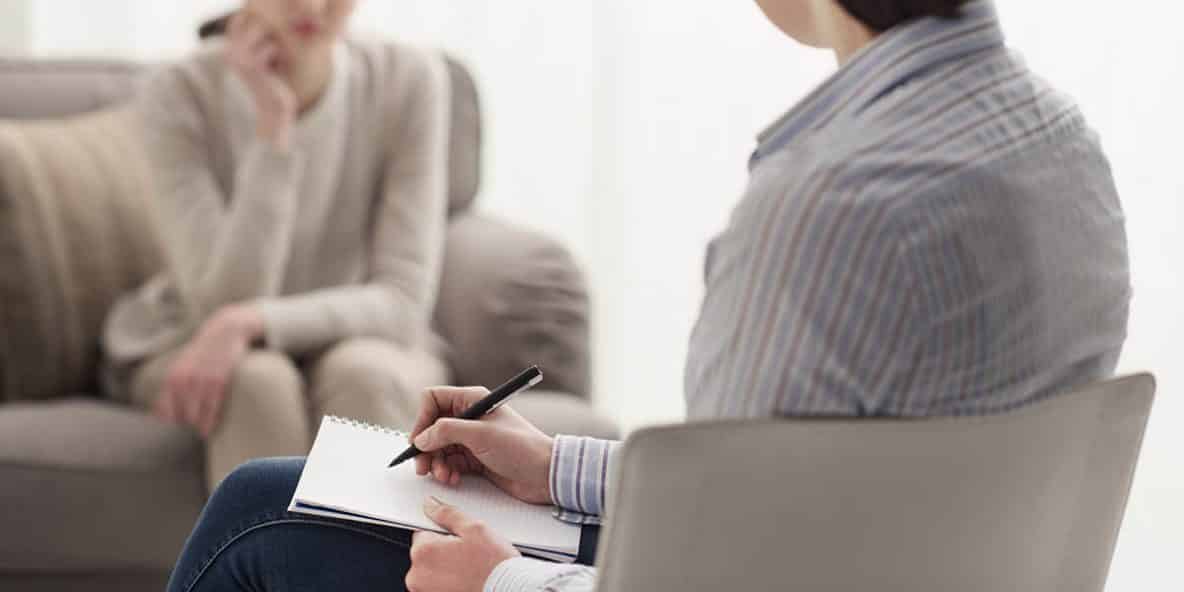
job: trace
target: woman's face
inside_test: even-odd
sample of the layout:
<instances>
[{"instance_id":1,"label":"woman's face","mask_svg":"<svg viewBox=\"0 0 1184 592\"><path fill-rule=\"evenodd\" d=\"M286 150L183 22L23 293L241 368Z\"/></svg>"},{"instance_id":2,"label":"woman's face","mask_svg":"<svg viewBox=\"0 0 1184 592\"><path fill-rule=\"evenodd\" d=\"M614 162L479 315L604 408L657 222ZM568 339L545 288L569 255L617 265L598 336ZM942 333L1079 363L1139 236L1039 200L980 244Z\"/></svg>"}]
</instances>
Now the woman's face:
<instances>
[{"instance_id":1,"label":"woman's face","mask_svg":"<svg viewBox=\"0 0 1184 592\"><path fill-rule=\"evenodd\" d=\"M326 48L343 35L349 17L355 9L356 0L245 0L245 10L262 21L278 42L283 52L295 57Z\"/></svg>"}]
</instances>

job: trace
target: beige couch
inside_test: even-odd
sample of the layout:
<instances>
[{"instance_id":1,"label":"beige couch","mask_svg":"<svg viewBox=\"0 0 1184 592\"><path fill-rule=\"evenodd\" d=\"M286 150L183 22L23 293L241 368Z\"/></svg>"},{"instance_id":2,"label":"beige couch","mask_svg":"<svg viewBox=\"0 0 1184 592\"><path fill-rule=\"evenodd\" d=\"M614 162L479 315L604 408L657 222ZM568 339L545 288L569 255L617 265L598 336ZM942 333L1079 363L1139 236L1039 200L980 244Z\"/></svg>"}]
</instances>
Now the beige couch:
<instances>
[{"instance_id":1,"label":"beige couch","mask_svg":"<svg viewBox=\"0 0 1184 592\"><path fill-rule=\"evenodd\" d=\"M201 442L190 432L97 397L98 330L111 300L158 269L161 241L147 223L147 173L127 113L116 106L132 93L143 68L135 64L85 61L55 62L0 59L0 318L0 590L160 590L183 541L204 502ZM436 326L450 346L449 359L457 383L492 385L534 362L545 367L547 389L518 398L514 405L551 431L613 436L616 430L588 406L588 340L587 297L580 273L565 250L552 240L471 211L479 180L481 123L475 87L464 69L453 63L454 99L450 230Z\"/></svg>"}]
</instances>

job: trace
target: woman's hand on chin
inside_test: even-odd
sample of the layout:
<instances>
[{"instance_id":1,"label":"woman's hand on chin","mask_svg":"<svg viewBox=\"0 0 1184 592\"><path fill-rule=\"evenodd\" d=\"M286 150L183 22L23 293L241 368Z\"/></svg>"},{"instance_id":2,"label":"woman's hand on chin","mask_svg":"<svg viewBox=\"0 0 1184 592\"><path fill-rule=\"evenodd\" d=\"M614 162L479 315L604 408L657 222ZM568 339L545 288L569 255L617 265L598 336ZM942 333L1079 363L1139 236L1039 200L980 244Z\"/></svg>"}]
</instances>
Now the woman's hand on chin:
<instances>
[{"instance_id":1,"label":"woman's hand on chin","mask_svg":"<svg viewBox=\"0 0 1184 592\"><path fill-rule=\"evenodd\" d=\"M234 369L247 354L253 341L263 335L263 321L258 309L248 305L231 305L223 308L209 318L171 364L163 386L163 390L153 410L154 415L168 421L192 426L207 440L218 424L222 407Z\"/></svg>"},{"instance_id":2,"label":"woman's hand on chin","mask_svg":"<svg viewBox=\"0 0 1184 592\"><path fill-rule=\"evenodd\" d=\"M256 109L256 132L260 139L280 150L287 150L290 132L298 110L297 97L288 82L277 73L280 58L280 46L261 20L243 11L232 17L227 30L228 43L226 47L225 60L243 81L251 93Z\"/></svg>"}]
</instances>

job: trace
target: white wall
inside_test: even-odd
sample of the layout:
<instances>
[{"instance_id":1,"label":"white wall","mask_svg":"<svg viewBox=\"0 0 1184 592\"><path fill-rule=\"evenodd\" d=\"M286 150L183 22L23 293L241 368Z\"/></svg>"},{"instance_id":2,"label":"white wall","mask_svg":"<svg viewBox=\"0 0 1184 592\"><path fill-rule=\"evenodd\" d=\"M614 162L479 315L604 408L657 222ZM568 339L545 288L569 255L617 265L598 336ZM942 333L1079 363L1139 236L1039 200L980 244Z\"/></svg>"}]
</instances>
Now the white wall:
<instances>
[{"instance_id":1,"label":"white wall","mask_svg":"<svg viewBox=\"0 0 1184 592\"><path fill-rule=\"evenodd\" d=\"M0 0L0 55L20 54L29 47L29 37L31 18L30 0Z\"/></svg>"},{"instance_id":2,"label":"white wall","mask_svg":"<svg viewBox=\"0 0 1184 592\"><path fill-rule=\"evenodd\" d=\"M480 206L563 236L588 268L595 299L597 401L630 426L681 418L681 373L686 339L701 296L701 250L741 193L753 134L830 72L830 57L786 42L765 23L752 2L647 0L361 0L357 28L445 47L471 64L479 76L489 117L488 174ZM1184 10L1175 2L1079 0L998 0L1012 41L1037 69L1078 99L1100 133L1111 156L1129 218L1136 295L1124 369L1153 369L1160 377L1160 390L1108 589L1123 592L1184 590L1184 578L1174 566L1184 544L1184 431L1174 427L1184 423L1184 372L1177 343L1184 330L1184 274L1181 269L1184 178L1178 172L1184 126L1184 41L1175 30ZM234 2L214 0L163 2L156 0L36 0L25 46L37 54L86 53L124 54L153 59L176 55L190 46L195 23ZM12 42L10 27L0 29L0 47ZM0 0L0 17L11 15L8 0Z\"/></svg>"},{"instance_id":3,"label":"white wall","mask_svg":"<svg viewBox=\"0 0 1184 592\"><path fill-rule=\"evenodd\" d=\"M1101 135L1110 156L1128 217L1134 290L1130 333L1121 367L1126 371L1152 369L1159 377L1159 396L1153 412L1111 576L1109 590L1184 590L1184 577L1177 567L1184 544L1184 435L1179 426L1184 424L1184 369L1179 337L1184 334L1184 262L1179 255L1184 252L1184 178L1178 173L1182 155L1179 139L1184 130L1184 43L1175 24L1184 13L1179 4L1138 0L1117 5L1103 1L1042 0L1038 6L1023 0L1005 0L1000 3L1013 43L1026 52L1032 66L1077 98ZM1072 14L1072 26L1057 26L1053 14Z\"/></svg>"}]
</instances>

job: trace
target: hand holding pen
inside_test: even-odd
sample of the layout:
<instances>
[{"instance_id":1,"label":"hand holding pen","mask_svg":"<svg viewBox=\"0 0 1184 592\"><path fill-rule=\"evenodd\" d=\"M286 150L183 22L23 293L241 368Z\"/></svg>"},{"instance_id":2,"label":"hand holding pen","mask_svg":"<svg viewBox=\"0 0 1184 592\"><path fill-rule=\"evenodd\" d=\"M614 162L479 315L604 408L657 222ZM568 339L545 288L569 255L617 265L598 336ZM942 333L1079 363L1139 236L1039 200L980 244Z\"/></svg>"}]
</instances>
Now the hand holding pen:
<instances>
[{"instance_id":1,"label":"hand holding pen","mask_svg":"<svg viewBox=\"0 0 1184 592\"><path fill-rule=\"evenodd\" d=\"M456 485L465 474L480 474L511 495L529 503L550 504L552 500L549 483L551 456L554 440L506 405L489 405L493 410L476 420L463 418L470 409L481 411L481 407L473 407L492 393L483 387L437 387L425 391L415 425L410 436L415 447L424 453L414 456L417 474L428 475L440 483ZM514 389L516 377L506 384L516 393L522 388Z\"/></svg>"}]
</instances>

